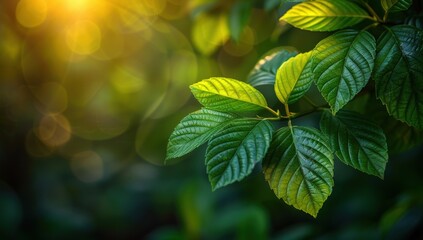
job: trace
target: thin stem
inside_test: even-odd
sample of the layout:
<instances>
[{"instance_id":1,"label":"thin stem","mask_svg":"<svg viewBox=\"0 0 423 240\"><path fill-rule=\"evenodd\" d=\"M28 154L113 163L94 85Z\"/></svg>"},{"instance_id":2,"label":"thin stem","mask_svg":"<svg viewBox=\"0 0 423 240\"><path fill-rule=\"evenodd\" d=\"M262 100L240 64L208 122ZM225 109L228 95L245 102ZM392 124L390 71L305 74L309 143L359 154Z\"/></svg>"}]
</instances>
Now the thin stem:
<instances>
[{"instance_id":1,"label":"thin stem","mask_svg":"<svg viewBox=\"0 0 423 240\"><path fill-rule=\"evenodd\" d=\"M281 116L279 110L275 111L269 107L266 107L266 109L274 115L276 116L277 120L279 120Z\"/></svg>"},{"instance_id":2,"label":"thin stem","mask_svg":"<svg viewBox=\"0 0 423 240\"><path fill-rule=\"evenodd\" d=\"M374 22L376 23L373 23L367 26L362 30L365 31L370 28L378 26L380 23L378 22Z\"/></svg>"},{"instance_id":3,"label":"thin stem","mask_svg":"<svg viewBox=\"0 0 423 240\"><path fill-rule=\"evenodd\" d=\"M294 114L291 118L293 119L305 116L306 115L307 115L317 112L323 111L327 109L327 105L323 105L325 106L320 106L305 112Z\"/></svg>"},{"instance_id":4,"label":"thin stem","mask_svg":"<svg viewBox=\"0 0 423 240\"><path fill-rule=\"evenodd\" d=\"M291 117L291 115L288 104L284 104L286 116L289 118Z\"/></svg>"},{"instance_id":5,"label":"thin stem","mask_svg":"<svg viewBox=\"0 0 423 240\"><path fill-rule=\"evenodd\" d=\"M372 18L378 22L383 22L385 21L381 19L373 9L367 2L363 1L361 1L362 3L367 9L371 14L374 17Z\"/></svg>"}]
</instances>

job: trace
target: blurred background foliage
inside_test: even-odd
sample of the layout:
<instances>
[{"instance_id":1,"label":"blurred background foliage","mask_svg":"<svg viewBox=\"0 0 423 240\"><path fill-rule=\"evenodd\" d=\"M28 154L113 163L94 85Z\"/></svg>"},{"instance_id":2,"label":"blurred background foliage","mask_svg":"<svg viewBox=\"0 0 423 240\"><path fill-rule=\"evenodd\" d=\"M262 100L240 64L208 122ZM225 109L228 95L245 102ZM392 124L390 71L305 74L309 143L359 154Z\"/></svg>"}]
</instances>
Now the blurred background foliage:
<instances>
[{"instance_id":1,"label":"blurred background foliage","mask_svg":"<svg viewBox=\"0 0 423 240\"><path fill-rule=\"evenodd\" d=\"M211 76L222 76L245 80L257 61L269 50L281 46L293 46L301 52L310 50L327 34L301 31L278 22L278 18L293 4L280 4L279 0L9 0L0 3L0 239L239 239L423 239L423 153L421 145L401 154L392 155L383 181L336 163L334 191L316 219L287 206L270 191L258 167L248 179L212 193L204 169L204 146L175 163L163 166L168 136L182 117L200 107L191 96L188 85Z\"/></svg>"}]
</instances>

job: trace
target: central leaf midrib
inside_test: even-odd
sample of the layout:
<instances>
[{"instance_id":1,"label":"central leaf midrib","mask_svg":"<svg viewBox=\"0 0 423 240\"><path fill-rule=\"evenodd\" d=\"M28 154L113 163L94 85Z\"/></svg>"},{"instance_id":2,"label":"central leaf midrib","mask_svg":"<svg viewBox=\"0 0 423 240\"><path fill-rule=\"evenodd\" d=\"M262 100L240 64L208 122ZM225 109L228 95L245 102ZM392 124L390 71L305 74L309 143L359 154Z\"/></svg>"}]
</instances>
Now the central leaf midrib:
<instances>
[{"instance_id":1,"label":"central leaf midrib","mask_svg":"<svg viewBox=\"0 0 423 240\"><path fill-rule=\"evenodd\" d=\"M359 147L359 148L362 152L366 153L365 155L367 159L367 161L373 168L376 172L380 172L379 171L376 167L372 161L369 157L367 153L361 143L357 140L358 138L354 132L349 129L343 120L338 117L334 117L339 123L339 124L343 126L344 128L348 133L349 134L353 136L355 141ZM359 163L359 167L361 164L357 157L357 159Z\"/></svg>"},{"instance_id":2,"label":"central leaf midrib","mask_svg":"<svg viewBox=\"0 0 423 240\"><path fill-rule=\"evenodd\" d=\"M240 150L240 146L242 146L246 140L247 138L253 131L257 126L259 124L263 121L263 120L261 121L257 121L257 122L248 132L243 138L238 146L232 155L230 155L230 159L231 160L227 161L227 165L225 167L224 171L222 171L223 173L227 172L228 169L231 164L230 164L232 161L235 155L237 155L238 151ZM223 177L223 174L222 174L217 182L219 184ZM248 168L247 171L248 173ZM248 162L249 164L249 161Z\"/></svg>"}]
</instances>

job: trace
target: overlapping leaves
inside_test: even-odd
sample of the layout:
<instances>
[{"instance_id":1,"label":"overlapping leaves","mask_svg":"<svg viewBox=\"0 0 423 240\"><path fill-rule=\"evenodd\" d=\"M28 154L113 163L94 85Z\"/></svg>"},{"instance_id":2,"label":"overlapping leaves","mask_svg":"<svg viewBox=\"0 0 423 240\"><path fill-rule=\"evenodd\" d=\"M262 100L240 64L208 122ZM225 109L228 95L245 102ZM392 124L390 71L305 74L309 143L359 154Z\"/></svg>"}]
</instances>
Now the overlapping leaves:
<instances>
[{"instance_id":1,"label":"overlapping leaves","mask_svg":"<svg viewBox=\"0 0 423 240\"><path fill-rule=\"evenodd\" d=\"M288 1L298 3L280 18L298 28L313 31L329 31L340 30L319 42L311 52L300 54L296 51L282 48L268 54L258 62L248 77L247 83L230 78L212 78L204 80L190 86L194 96L205 108L191 114L182 120L169 139L167 158L175 158L185 154L209 140L206 156L207 173L213 190L243 179L251 173L256 164L263 160L263 171L271 189L288 204L315 217L332 191L333 183L333 153L344 163L366 173L383 178L388 158L388 145L391 151L407 149L421 142L423 125L423 30L410 25L387 27L377 42L368 29L385 24L389 14L406 10L411 6L411 0L381 0L380 5L386 13L381 19L372 8L375 2L339 0L316 0L312 1ZM359 94L370 95L363 92L375 89L377 96L387 108L379 118L374 115L364 117L360 114L341 109ZM308 91L313 81L329 105L318 106L310 101L311 112L290 112L290 105L302 98ZM234 39L240 36L240 30L247 24L250 4L237 1L232 11L232 18L229 22ZM286 116L268 106L265 97L252 86L273 85L277 97L284 106ZM321 130L293 125L292 118L303 116L314 111L322 111L320 126ZM274 133L270 120L288 120L288 126L280 128ZM372 21L364 30L344 29L367 20ZM255 112L267 109L274 117L257 116ZM209 25L217 25L217 20L209 20ZM366 88L371 77L376 81ZM204 52L213 52L205 45ZM212 39L224 39L220 37L208 36ZM408 123L410 127L392 118ZM255 117L245 117L253 113Z\"/></svg>"},{"instance_id":2,"label":"overlapping leaves","mask_svg":"<svg viewBox=\"0 0 423 240\"><path fill-rule=\"evenodd\" d=\"M379 38L377 44L377 56L375 66L374 76L376 83L376 90L377 96L385 105L390 115L416 128L423 129L423 35L423 31L413 26L407 25L399 25L387 29Z\"/></svg>"}]
</instances>

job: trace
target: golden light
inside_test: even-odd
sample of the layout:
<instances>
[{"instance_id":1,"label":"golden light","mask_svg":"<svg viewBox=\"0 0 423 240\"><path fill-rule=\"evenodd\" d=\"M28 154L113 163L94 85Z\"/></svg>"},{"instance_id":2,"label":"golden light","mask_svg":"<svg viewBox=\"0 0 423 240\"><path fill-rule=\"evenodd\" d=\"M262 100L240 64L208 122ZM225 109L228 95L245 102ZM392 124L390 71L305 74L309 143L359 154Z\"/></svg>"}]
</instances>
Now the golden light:
<instances>
[{"instance_id":1,"label":"golden light","mask_svg":"<svg viewBox=\"0 0 423 240\"><path fill-rule=\"evenodd\" d=\"M81 55L87 55L91 54L100 48L102 37L100 29L97 24L91 21L83 20L77 22L70 27L67 32L66 37L66 42L69 48L74 52Z\"/></svg>"},{"instance_id":2,"label":"golden light","mask_svg":"<svg viewBox=\"0 0 423 240\"><path fill-rule=\"evenodd\" d=\"M46 20L48 8L47 4L45 0L22 0L17 4L16 11L16 18L19 23L23 26L29 28L31 28L36 27L40 25Z\"/></svg>"},{"instance_id":3,"label":"golden light","mask_svg":"<svg viewBox=\"0 0 423 240\"><path fill-rule=\"evenodd\" d=\"M72 11L82 11L86 9L87 9L92 1L86 0L64 0L64 3L67 8L68 9Z\"/></svg>"}]
</instances>

